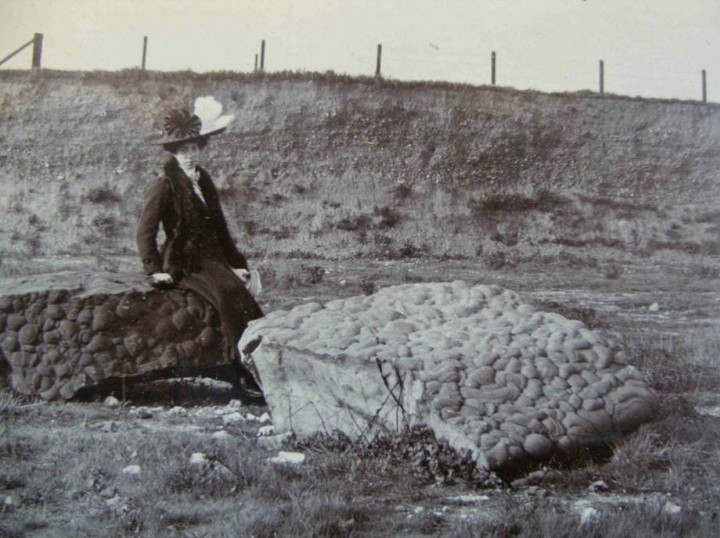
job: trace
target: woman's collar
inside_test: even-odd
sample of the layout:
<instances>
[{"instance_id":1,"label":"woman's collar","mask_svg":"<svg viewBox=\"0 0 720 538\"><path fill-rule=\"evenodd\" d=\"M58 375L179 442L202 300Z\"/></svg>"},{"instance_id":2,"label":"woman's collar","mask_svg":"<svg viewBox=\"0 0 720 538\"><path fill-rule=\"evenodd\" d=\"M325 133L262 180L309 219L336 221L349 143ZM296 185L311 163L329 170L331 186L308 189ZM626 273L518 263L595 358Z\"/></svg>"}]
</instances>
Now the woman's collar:
<instances>
[{"instance_id":1,"label":"woman's collar","mask_svg":"<svg viewBox=\"0 0 720 538\"><path fill-rule=\"evenodd\" d=\"M166 175L175 175L184 174L188 177L192 179L198 179L204 175L206 175L206 173L202 167L198 165L195 168L195 173L189 174L180 166L178 162L174 157L170 157L165 163L164 167L164 171Z\"/></svg>"}]
</instances>

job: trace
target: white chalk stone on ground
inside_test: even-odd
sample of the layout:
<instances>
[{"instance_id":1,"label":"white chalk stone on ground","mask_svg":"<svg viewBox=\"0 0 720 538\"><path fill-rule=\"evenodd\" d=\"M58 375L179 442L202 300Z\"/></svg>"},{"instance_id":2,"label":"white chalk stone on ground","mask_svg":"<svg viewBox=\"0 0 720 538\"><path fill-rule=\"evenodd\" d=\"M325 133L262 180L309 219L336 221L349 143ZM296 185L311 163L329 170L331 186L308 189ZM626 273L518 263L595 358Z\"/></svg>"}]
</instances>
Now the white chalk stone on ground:
<instances>
[{"instance_id":1,"label":"white chalk stone on ground","mask_svg":"<svg viewBox=\"0 0 720 538\"><path fill-rule=\"evenodd\" d=\"M599 480L592 483L588 488L591 492L600 493L609 491L609 487L607 483L603 480Z\"/></svg>"},{"instance_id":2,"label":"white chalk stone on ground","mask_svg":"<svg viewBox=\"0 0 720 538\"><path fill-rule=\"evenodd\" d=\"M211 437L214 439L222 440L227 439L229 439L231 436L227 431L223 430L212 432Z\"/></svg>"},{"instance_id":3,"label":"white chalk stone on ground","mask_svg":"<svg viewBox=\"0 0 720 538\"><path fill-rule=\"evenodd\" d=\"M301 453L295 452L280 451L277 456L269 459L268 461L274 464L286 464L297 465L301 464L305 462L306 458L305 454Z\"/></svg>"},{"instance_id":4,"label":"white chalk stone on ground","mask_svg":"<svg viewBox=\"0 0 720 538\"><path fill-rule=\"evenodd\" d=\"M598 521L601 515L599 511L593 507L589 506L583 509L580 514L580 525L583 526L593 524Z\"/></svg>"},{"instance_id":5,"label":"white chalk stone on ground","mask_svg":"<svg viewBox=\"0 0 720 538\"><path fill-rule=\"evenodd\" d=\"M116 408L120 406L120 402L119 401L116 397L112 396L107 396L109 397L106 397L103 403L104 406L110 408Z\"/></svg>"},{"instance_id":6,"label":"white chalk stone on ground","mask_svg":"<svg viewBox=\"0 0 720 538\"><path fill-rule=\"evenodd\" d=\"M188 462L192 465L204 465L208 464L208 460L206 455L201 452L194 452L190 457Z\"/></svg>"},{"instance_id":7,"label":"white chalk stone on ground","mask_svg":"<svg viewBox=\"0 0 720 538\"><path fill-rule=\"evenodd\" d=\"M246 360L258 376L276 432L302 436L340 431L354 439L387 429L399 431L416 424L428 425L438 438L445 438L457 450L469 450L480 466L494 470L535 462L601 444L654 418L658 401L635 368L625 366L623 350L607 337L557 313L542 312L522 302L516 293L494 286L469 286L461 281L449 283L406 284L382 289L372 295L335 300L323 305L311 302L288 311L277 311L250 324L238 345L241 350L250 342L262 336L262 342Z\"/></svg>"},{"instance_id":8,"label":"white chalk stone on ground","mask_svg":"<svg viewBox=\"0 0 720 538\"><path fill-rule=\"evenodd\" d=\"M258 438L259 437L264 437L273 436L275 433L275 429L273 425L265 425L260 427L257 433Z\"/></svg>"},{"instance_id":9,"label":"white chalk stone on ground","mask_svg":"<svg viewBox=\"0 0 720 538\"><path fill-rule=\"evenodd\" d=\"M491 498L487 495L469 494L467 495L460 495L447 498L447 502L448 501L455 504L465 505L469 505L476 504L482 502L487 501Z\"/></svg>"},{"instance_id":10,"label":"white chalk stone on ground","mask_svg":"<svg viewBox=\"0 0 720 538\"><path fill-rule=\"evenodd\" d=\"M259 447L266 449L272 449L276 450L281 448L292 436L292 434L288 432L289 433L278 434L274 435L262 436L257 439L257 443Z\"/></svg>"},{"instance_id":11,"label":"white chalk stone on ground","mask_svg":"<svg viewBox=\"0 0 720 538\"><path fill-rule=\"evenodd\" d=\"M124 468L123 467L122 473L128 475L139 475L141 472L141 468L139 465L133 464L134 465L129 465Z\"/></svg>"},{"instance_id":12,"label":"white chalk stone on ground","mask_svg":"<svg viewBox=\"0 0 720 538\"><path fill-rule=\"evenodd\" d=\"M233 412L222 415L222 420L225 425L238 423L246 421L246 417L242 413L238 412Z\"/></svg>"},{"instance_id":13,"label":"white chalk stone on ground","mask_svg":"<svg viewBox=\"0 0 720 538\"><path fill-rule=\"evenodd\" d=\"M130 415L137 418L144 419L152 418L153 414L151 410L145 406L141 406L136 408L131 409Z\"/></svg>"}]
</instances>

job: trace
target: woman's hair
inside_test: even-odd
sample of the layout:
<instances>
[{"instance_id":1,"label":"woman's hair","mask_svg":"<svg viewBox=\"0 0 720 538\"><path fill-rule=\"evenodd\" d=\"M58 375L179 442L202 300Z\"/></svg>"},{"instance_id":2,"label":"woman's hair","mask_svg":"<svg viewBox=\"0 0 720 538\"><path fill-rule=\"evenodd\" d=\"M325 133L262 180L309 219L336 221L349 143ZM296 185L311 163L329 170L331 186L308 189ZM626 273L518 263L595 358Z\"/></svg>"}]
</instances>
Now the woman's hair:
<instances>
[{"instance_id":1,"label":"woman's hair","mask_svg":"<svg viewBox=\"0 0 720 538\"><path fill-rule=\"evenodd\" d=\"M208 137L199 137L199 138L178 142L174 142L163 145L163 148L170 153L174 155L180 150L180 148L187 144L193 143L198 145L199 148L202 149L207 145L208 141Z\"/></svg>"}]
</instances>

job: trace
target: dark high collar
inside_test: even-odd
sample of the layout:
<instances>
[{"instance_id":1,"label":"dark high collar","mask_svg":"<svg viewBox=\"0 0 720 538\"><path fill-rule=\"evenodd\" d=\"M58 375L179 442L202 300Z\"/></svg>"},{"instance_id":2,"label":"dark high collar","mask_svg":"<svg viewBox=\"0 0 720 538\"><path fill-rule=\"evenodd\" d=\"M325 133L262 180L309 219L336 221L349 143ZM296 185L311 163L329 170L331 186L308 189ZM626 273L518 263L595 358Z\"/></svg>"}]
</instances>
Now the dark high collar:
<instances>
[{"instance_id":1,"label":"dark high collar","mask_svg":"<svg viewBox=\"0 0 720 538\"><path fill-rule=\"evenodd\" d=\"M177 161L174 157L170 157L164 164L164 171L165 175L175 177L186 175L182 168L179 165ZM195 169L200 173L200 177L203 178L207 176L207 172L203 168L198 165Z\"/></svg>"}]
</instances>

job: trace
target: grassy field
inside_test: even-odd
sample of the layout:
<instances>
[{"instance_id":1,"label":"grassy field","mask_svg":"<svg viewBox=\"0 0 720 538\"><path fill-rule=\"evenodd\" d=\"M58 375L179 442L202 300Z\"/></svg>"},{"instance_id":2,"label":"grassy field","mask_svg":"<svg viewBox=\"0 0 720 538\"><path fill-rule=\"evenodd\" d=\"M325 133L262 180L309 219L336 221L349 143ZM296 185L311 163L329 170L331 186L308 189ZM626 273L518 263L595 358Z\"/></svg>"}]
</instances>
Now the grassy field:
<instances>
[{"instance_id":1,"label":"grassy field","mask_svg":"<svg viewBox=\"0 0 720 538\"><path fill-rule=\"evenodd\" d=\"M547 466L510 483L476 469L471 462L422 430L365 444L334 436L288 441L283 448L259 436L263 407L239 407L229 386L191 380L166 381L125 388L116 407L104 406L102 394L95 401L51 404L19 398L4 390L0 396L0 486L4 498L0 518L0 534L10 536L498 536L715 536L720 530L716 509L720 500L720 415L720 389L717 278L692 276L686 268L626 266L617 275L602 267L582 269L522 263L511 269L494 269L473 261L389 260L361 264L338 261L277 258L257 262L267 282L263 298L266 309L288 308L306 302L371 292L380 287L399 283L462 279L471 282L497 283L520 292L526 299L622 337L630 361L642 369L662 400L661 418L621 441L607 458ZM299 465L278 465L268 461L282 450L305 453L306 461ZM113 263L120 267L133 262L117 258ZM656 312L647 308L652 302L661 305Z\"/></svg>"}]
</instances>

